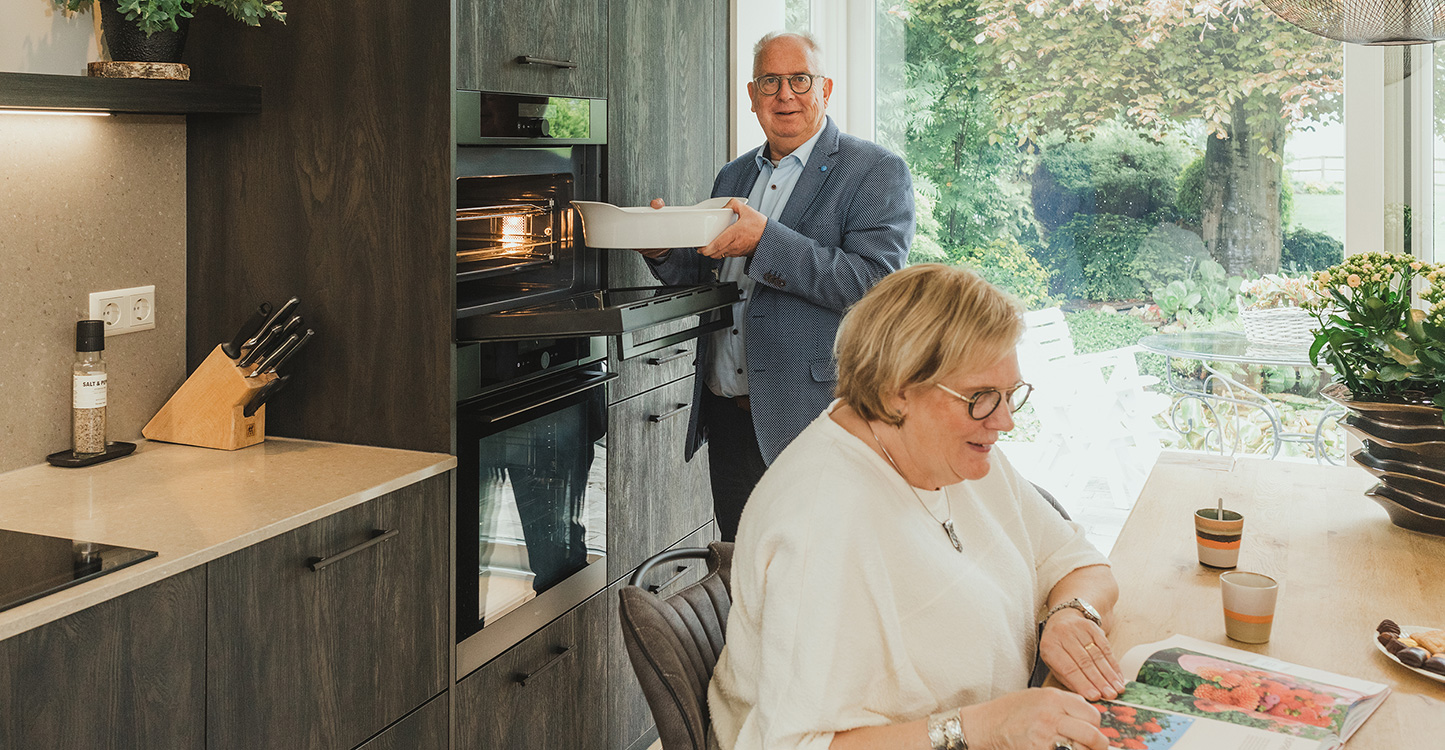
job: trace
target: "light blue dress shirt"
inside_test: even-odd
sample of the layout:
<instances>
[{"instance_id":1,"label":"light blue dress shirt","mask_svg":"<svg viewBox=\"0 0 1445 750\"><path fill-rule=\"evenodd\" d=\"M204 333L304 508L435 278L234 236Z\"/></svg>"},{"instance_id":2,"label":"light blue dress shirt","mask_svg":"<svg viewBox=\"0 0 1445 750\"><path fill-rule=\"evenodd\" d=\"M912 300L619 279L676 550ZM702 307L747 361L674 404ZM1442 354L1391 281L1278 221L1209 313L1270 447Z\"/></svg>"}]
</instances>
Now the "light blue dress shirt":
<instances>
[{"instance_id":1,"label":"light blue dress shirt","mask_svg":"<svg viewBox=\"0 0 1445 750\"><path fill-rule=\"evenodd\" d=\"M718 276L719 281L736 281L741 291L741 299L732 306L733 326L711 333L710 349L712 356L712 364L705 383L714 394L724 397L742 396L749 393L744 337L746 316L756 281L745 273L748 257L730 257L723 260ZM775 164L763 155L765 150L760 150L756 158L760 173L748 197L749 205L773 222L781 215L823 130L821 127L810 139Z\"/></svg>"}]
</instances>

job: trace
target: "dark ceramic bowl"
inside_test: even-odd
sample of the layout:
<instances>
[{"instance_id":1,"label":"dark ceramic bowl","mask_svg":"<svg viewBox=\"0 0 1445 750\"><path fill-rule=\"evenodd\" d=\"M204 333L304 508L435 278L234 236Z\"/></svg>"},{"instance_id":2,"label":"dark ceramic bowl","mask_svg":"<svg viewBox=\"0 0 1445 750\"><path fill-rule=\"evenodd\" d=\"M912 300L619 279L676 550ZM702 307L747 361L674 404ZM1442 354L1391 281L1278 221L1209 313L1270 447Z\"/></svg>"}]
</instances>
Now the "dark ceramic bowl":
<instances>
[{"instance_id":1,"label":"dark ceramic bowl","mask_svg":"<svg viewBox=\"0 0 1445 750\"><path fill-rule=\"evenodd\" d=\"M1377 484L1365 493L1383 507L1395 525L1414 531L1439 536L1445 536L1445 518L1434 516L1409 507L1412 501L1409 495L1382 484Z\"/></svg>"},{"instance_id":2,"label":"dark ceramic bowl","mask_svg":"<svg viewBox=\"0 0 1445 750\"><path fill-rule=\"evenodd\" d=\"M1354 401L1351 397L1350 392L1343 384L1333 383L1320 389L1321 396L1357 414L1363 415L1377 422L1395 425L1445 426L1445 421L1442 421L1442 409L1425 404Z\"/></svg>"}]
</instances>

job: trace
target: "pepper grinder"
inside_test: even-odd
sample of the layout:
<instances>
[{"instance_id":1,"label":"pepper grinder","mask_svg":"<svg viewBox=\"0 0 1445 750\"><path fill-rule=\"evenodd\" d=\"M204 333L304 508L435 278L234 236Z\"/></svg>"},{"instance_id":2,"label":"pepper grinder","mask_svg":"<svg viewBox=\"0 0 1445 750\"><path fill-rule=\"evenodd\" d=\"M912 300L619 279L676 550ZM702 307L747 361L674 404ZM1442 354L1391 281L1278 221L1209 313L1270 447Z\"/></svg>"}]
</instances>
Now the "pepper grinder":
<instances>
[{"instance_id":1,"label":"pepper grinder","mask_svg":"<svg viewBox=\"0 0 1445 750\"><path fill-rule=\"evenodd\" d=\"M100 320L80 320L76 327L76 358L73 366L72 433L73 454L78 458L93 457L106 452L106 438L107 372L102 353L104 349L104 322Z\"/></svg>"}]
</instances>

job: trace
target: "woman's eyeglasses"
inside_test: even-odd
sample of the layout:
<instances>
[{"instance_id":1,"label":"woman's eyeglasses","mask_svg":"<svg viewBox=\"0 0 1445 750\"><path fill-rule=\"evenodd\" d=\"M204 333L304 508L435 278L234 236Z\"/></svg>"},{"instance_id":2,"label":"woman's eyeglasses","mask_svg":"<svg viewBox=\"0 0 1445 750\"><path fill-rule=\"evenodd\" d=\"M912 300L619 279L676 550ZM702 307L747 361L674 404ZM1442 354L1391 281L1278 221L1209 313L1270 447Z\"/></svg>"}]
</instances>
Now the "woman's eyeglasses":
<instances>
[{"instance_id":1,"label":"woman's eyeglasses","mask_svg":"<svg viewBox=\"0 0 1445 750\"><path fill-rule=\"evenodd\" d=\"M994 413L1001 403L1007 400L1011 412L1017 412L1026 402L1033 389L1031 384L1021 382L1006 391L1001 391L995 388L989 388L978 391L971 396L965 396L940 383L936 384L938 388L968 404L968 413L971 418L980 421L986 419Z\"/></svg>"},{"instance_id":2,"label":"woman's eyeglasses","mask_svg":"<svg viewBox=\"0 0 1445 750\"><path fill-rule=\"evenodd\" d=\"M761 76L753 80L759 92L765 96L771 96L777 93L780 89L782 81L786 80L792 92L799 95L804 94L811 90L815 79L827 77L823 75L800 73L787 76L769 75Z\"/></svg>"}]
</instances>

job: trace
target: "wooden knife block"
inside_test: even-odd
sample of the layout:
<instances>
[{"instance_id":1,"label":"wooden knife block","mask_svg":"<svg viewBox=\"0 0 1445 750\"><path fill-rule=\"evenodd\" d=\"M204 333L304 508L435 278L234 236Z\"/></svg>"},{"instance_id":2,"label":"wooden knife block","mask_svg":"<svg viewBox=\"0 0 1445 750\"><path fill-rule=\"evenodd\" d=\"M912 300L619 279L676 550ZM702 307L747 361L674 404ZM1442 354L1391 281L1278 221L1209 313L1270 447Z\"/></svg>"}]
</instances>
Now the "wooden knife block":
<instances>
[{"instance_id":1,"label":"wooden knife block","mask_svg":"<svg viewBox=\"0 0 1445 750\"><path fill-rule=\"evenodd\" d=\"M246 379L245 372L226 356L218 345L172 396L143 429L142 433L146 439L233 451L265 440L265 405L261 406L250 418L243 417L243 410L257 390L278 376L271 373Z\"/></svg>"}]
</instances>

